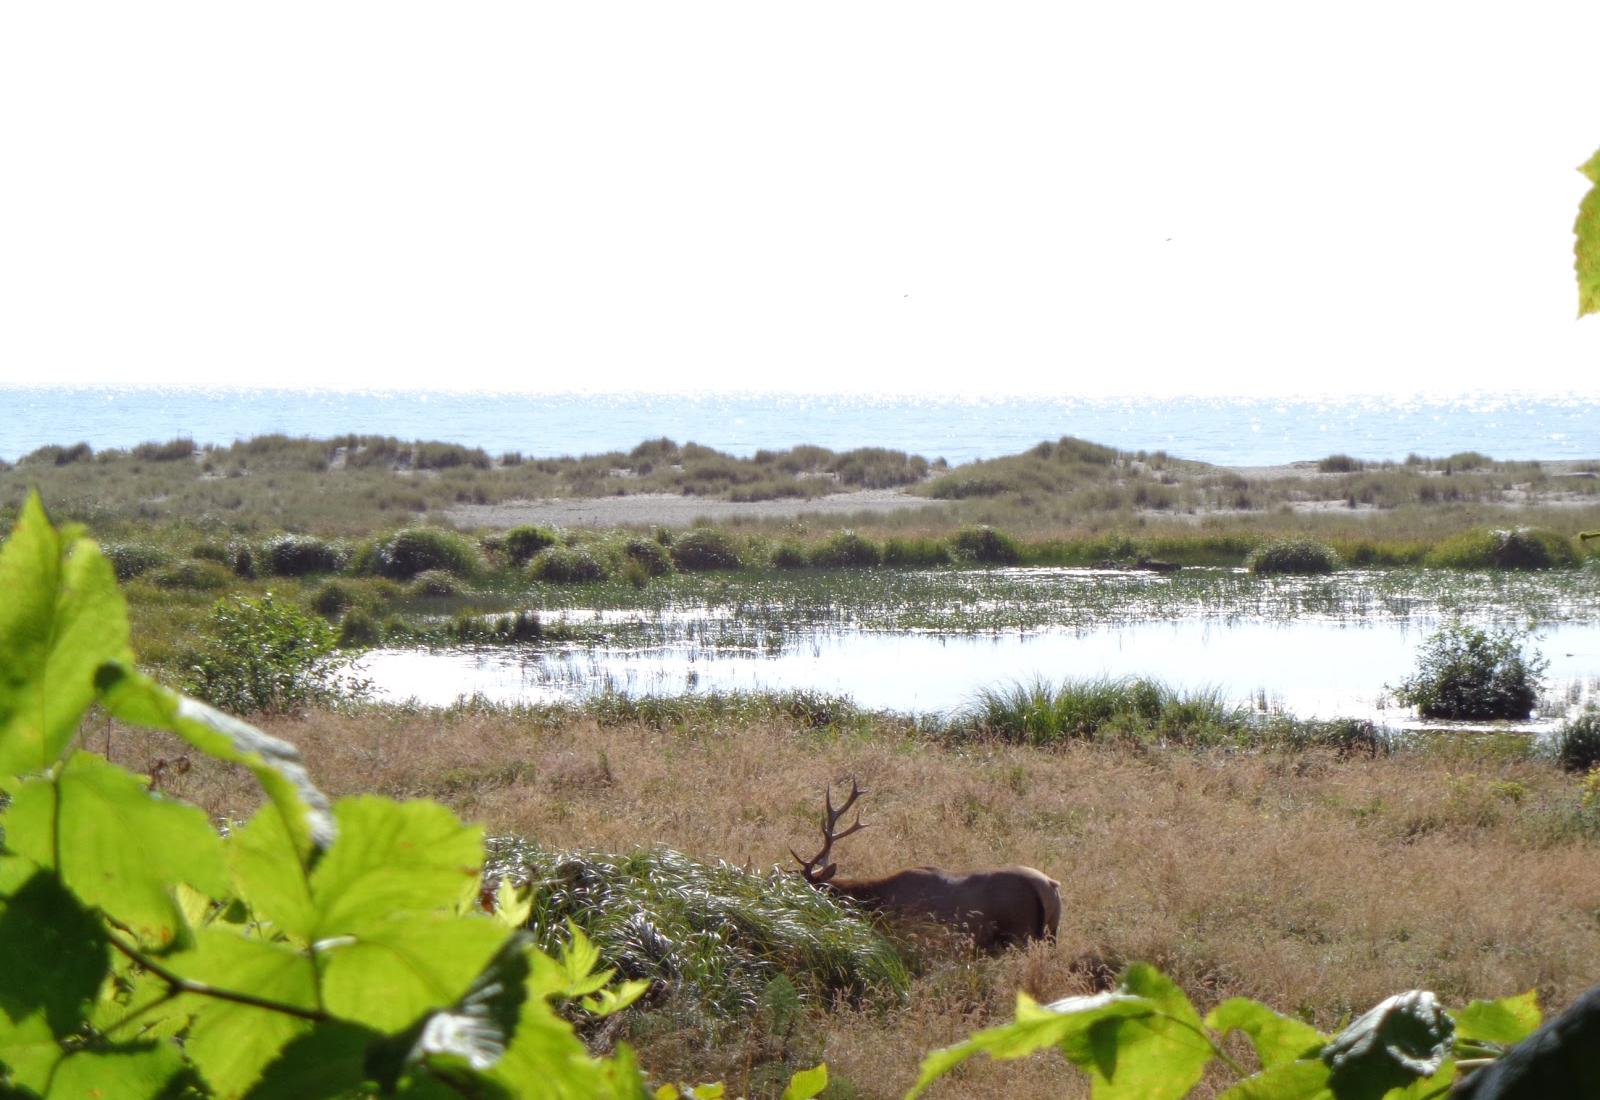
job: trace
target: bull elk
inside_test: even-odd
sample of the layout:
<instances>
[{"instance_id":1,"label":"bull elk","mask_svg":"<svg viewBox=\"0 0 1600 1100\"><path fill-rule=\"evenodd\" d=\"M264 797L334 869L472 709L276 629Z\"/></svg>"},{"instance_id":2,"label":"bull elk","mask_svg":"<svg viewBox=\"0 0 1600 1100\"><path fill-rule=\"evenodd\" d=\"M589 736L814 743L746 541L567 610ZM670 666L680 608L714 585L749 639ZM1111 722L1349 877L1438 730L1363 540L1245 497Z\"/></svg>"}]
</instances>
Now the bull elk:
<instances>
[{"instance_id":1,"label":"bull elk","mask_svg":"<svg viewBox=\"0 0 1600 1100\"><path fill-rule=\"evenodd\" d=\"M960 874L929 866L907 868L879 878L835 879L837 866L830 857L833 843L865 828L858 809L854 823L840 833L836 825L864 792L852 777L850 794L841 806L834 808L828 787L822 824L823 848L809 861L790 849L807 881L817 888L853 899L866 907L912 917L925 917L966 931L980 949L998 948L1035 939L1055 939L1061 912L1060 884L1034 868L1019 865Z\"/></svg>"}]
</instances>

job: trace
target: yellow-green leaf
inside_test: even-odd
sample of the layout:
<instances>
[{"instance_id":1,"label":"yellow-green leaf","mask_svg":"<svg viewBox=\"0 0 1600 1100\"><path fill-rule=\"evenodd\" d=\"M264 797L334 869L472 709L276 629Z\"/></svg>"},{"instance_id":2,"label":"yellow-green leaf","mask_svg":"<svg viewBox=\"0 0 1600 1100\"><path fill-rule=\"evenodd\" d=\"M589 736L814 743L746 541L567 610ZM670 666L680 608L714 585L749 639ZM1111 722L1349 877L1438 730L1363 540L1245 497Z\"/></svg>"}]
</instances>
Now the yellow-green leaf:
<instances>
[{"instance_id":1,"label":"yellow-green leaf","mask_svg":"<svg viewBox=\"0 0 1600 1100\"><path fill-rule=\"evenodd\" d=\"M1600 311L1600 152L1596 152L1579 170L1594 184L1581 201L1575 228L1575 263L1579 295L1579 316Z\"/></svg>"},{"instance_id":2,"label":"yellow-green leaf","mask_svg":"<svg viewBox=\"0 0 1600 1100\"><path fill-rule=\"evenodd\" d=\"M810 1069L798 1071L792 1076L781 1096L781 1100L810 1100L826 1089L828 1082L828 1073L826 1064L821 1064Z\"/></svg>"},{"instance_id":3,"label":"yellow-green leaf","mask_svg":"<svg viewBox=\"0 0 1600 1100\"><path fill-rule=\"evenodd\" d=\"M1205 1019L1205 1026L1224 1035L1236 1030L1245 1033L1255 1049L1260 1063L1265 1068L1302 1058L1315 1057L1327 1039L1308 1024L1282 1015L1255 1001L1245 998L1232 998L1217 1006Z\"/></svg>"},{"instance_id":4,"label":"yellow-green leaf","mask_svg":"<svg viewBox=\"0 0 1600 1100\"><path fill-rule=\"evenodd\" d=\"M95 676L101 702L111 714L130 723L174 732L208 755L249 768L283 820L299 861L304 862L333 841L334 828L325 796L310 780L297 747L266 734L247 723L162 686L135 670L126 662L110 662L101 666Z\"/></svg>"},{"instance_id":5,"label":"yellow-green leaf","mask_svg":"<svg viewBox=\"0 0 1600 1100\"><path fill-rule=\"evenodd\" d=\"M127 610L110 566L93 542L70 531L62 534L52 526L36 493L29 494L16 527L0 549L0 727L0 776L39 773L56 762L77 728L82 715L94 697L94 672L104 661L129 659Z\"/></svg>"},{"instance_id":6,"label":"yellow-green leaf","mask_svg":"<svg viewBox=\"0 0 1600 1100\"><path fill-rule=\"evenodd\" d=\"M104 910L146 943L165 948L186 932L187 926L173 889L181 880L214 897L226 893L227 883L220 841L202 810L149 792L143 780L91 753L75 752L55 778L30 780L17 791L4 819L9 846L44 867L55 869L67 887L87 904Z\"/></svg>"},{"instance_id":7,"label":"yellow-green leaf","mask_svg":"<svg viewBox=\"0 0 1600 1100\"><path fill-rule=\"evenodd\" d=\"M324 1007L336 1016L383 1031L398 1031L426 1012L456 1003L509 936L507 928L488 918L460 918L447 914L404 912L393 916L363 919L350 933L318 945Z\"/></svg>"},{"instance_id":8,"label":"yellow-green leaf","mask_svg":"<svg viewBox=\"0 0 1600 1100\"><path fill-rule=\"evenodd\" d=\"M1457 1041L1484 1042L1508 1046L1519 1042L1533 1032L1540 1024L1542 1015L1538 1005L1536 990L1494 1001L1482 1000L1474 1001L1455 1015Z\"/></svg>"}]
</instances>

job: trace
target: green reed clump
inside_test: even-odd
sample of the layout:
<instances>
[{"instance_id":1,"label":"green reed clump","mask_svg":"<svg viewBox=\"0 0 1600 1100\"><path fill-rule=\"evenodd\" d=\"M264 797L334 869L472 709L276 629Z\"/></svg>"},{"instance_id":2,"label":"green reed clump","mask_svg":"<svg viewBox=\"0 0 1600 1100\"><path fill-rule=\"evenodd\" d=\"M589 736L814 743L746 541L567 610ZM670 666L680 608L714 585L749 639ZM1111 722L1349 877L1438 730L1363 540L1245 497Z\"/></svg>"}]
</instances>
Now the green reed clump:
<instances>
[{"instance_id":1,"label":"green reed clump","mask_svg":"<svg viewBox=\"0 0 1600 1100\"><path fill-rule=\"evenodd\" d=\"M461 614L453 620L449 629L449 635L453 641L466 644L507 644L537 641L545 636L545 628L537 612L524 609L510 614L481 615Z\"/></svg>"},{"instance_id":2,"label":"green reed clump","mask_svg":"<svg viewBox=\"0 0 1600 1100\"><path fill-rule=\"evenodd\" d=\"M1119 737L1199 744L1236 738L1247 726L1244 711L1226 704L1218 691L1181 692L1147 678L1104 678L1071 680L1056 684L1042 680L982 690L956 722L956 729L1022 743L1045 745L1073 739L1096 740Z\"/></svg>"},{"instance_id":3,"label":"green reed clump","mask_svg":"<svg viewBox=\"0 0 1600 1100\"><path fill-rule=\"evenodd\" d=\"M371 612L362 607L356 606L345 611L339 625L337 644L340 649L363 649L372 647L381 643L383 639L383 629Z\"/></svg>"},{"instance_id":4,"label":"green reed clump","mask_svg":"<svg viewBox=\"0 0 1600 1100\"><path fill-rule=\"evenodd\" d=\"M222 564L213 561L189 559L157 570L150 574L151 581L158 587L163 589L214 592L229 588L236 581L233 572Z\"/></svg>"},{"instance_id":5,"label":"green reed clump","mask_svg":"<svg viewBox=\"0 0 1600 1100\"><path fill-rule=\"evenodd\" d=\"M331 579L324 582L314 590L308 602L311 609L326 618L336 618L356 604L358 596L355 586L350 582L339 579Z\"/></svg>"},{"instance_id":6,"label":"green reed clump","mask_svg":"<svg viewBox=\"0 0 1600 1100\"><path fill-rule=\"evenodd\" d=\"M726 722L745 723L776 718L790 720L807 729L863 725L869 718L849 697L820 692L800 690L769 692L712 692L675 695L631 695L617 691L604 691L583 701L576 709L603 725L643 724L659 729L680 729L713 727Z\"/></svg>"},{"instance_id":7,"label":"green reed clump","mask_svg":"<svg viewBox=\"0 0 1600 1100\"><path fill-rule=\"evenodd\" d=\"M133 447L130 452L131 457L136 459L160 462L186 460L191 458L197 449L195 442L192 437L177 437L165 442L144 442Z\"/></svg>"},{"instance_id":8,"label":"green reed clump","mask_svg":"<svg viewBox=\"0 0 1600 1100\"><path fill-rule=\"evenodd\" d=\"M557 533L551 528L537 525L523 525L512 528L505 533L504 542L506 552L512 563L518 566L524 565L541 551L557 544L559 540Z\"/></svg>"},{"instance_id":9,"label":"green reed clump","mask_svg":"<svg viewBox=\"0 0 1600 1100\"><path fill-rule=\"evenodd\" d=\"M472 576L481 569L481 560L474 545L465 537L453 531L427 527L415 527L399 531L374 547L371 562L372 570L385 577L398 580L408 580L425 571L437 570L460 576Z\"/></svg>"},{"instance_id":10,"label":"green reed clump","mask_svg":"<svg viewBox=\"0 0 1600 1100\"><path fill-rule=\"evenodd\" d=\"M1318 461L1317 466L1318 471L1322 473L1354 473L1365 469L1366 463L1347 454L1337 453L1329 455Z\"/></svg>"},{"instance_id":11,"label":"green reed clump","mask_svg":"<svg viewBox=\"0 0 1600 1100\"><path fill-rule=\"evenodd\" d=\"M118 581L126 581L167 564L171 561L171 555L161 548L139 543L109 542L102 544L102 551L111 564Z\"/></svg>"},{"instance_id":12,"label":"green reed clump","mask_svg":"<svg viewBox=\"0 0 1600 1100\"><path fill-rule=\"evenodd\" d=\"M808 568L811 563L806 546L795 539L787 539L779 542L772 548L769 561L772 567L787 570Z\"/></svg>"},{"instance_id":13,"label":"green reed clump","mask_svg":"<svg viewBox=\"0 0 1600 1100\"><path fill-rule=\"evenodd\" d=\"M531 889L532 911L526 926L545 948L554 948L566 940L569 921L581 928L601 952L602 966L617 968L620 977L658 982L658 997L726 1021L751 1015L773 979L784 975L805 998L826 1005L836 995L900 997L908 987L907 969L890 943L856 912L806 883L800 875L787 871L749 872L724 863L706 864L665 848L616 856L599 852L548 850L516 837L488 841L485 880L504 876Z\"/></svg>"},{"instance_id":14,"label":"green reed clump","mask_svg":"<svg viewBox=\"0 0 1600 1100\"><path fill-rule=\"evenodd\" d=\"M740 569L743 563L733 538L724 532L707 528L699 528L685 533L676 539L671 546L672 559L678 569L687 572Z\"/></svg>"},{"instance_id":15,"label":"green reed clump","mask_svg":"<svg viewBox=\"0 0 1600 1100\"><path fill-rule=\"evenodd\" d=\"M437 569L430 569L417 574L406 587L406 592L409 596L424 598L440 598L457 596L461 590L460 581L452 574L446 571Z\"/></svg>"},{"instance_id":16,"label":"green reed clump","mask_svg":"<svg viewBox=\"0 0 1600 1100\"><path fill-rule=\"evenodd\" d=\"M263 545L255 562L255 568L269 575L294 577L339 571L348 559L348 552L344 544L310 535L294 534L280 534L270 539Z\"/></svg>"},{"instance_id":17,"label":"green reed clump","mask_svg":"<svg viewBox=\"0 0 1600 1100\"><path fill-rule=\"evenodd\" d=\"M532 559L529 566L529 576L536 580L559 584L591 583L603 580L608 576L606 566L602 560L585 548L556 546L543 550Z\"/></svg>"},{"instance_id":18,"label":"green reed clump","mask_svg":"<svg viewBox=\"0 0 1600 1100\"><path fill-rule=\"evenodd\" d=\"M882 564L883 550L877 543L848 529L837 533L813 547L810 553L810 565L821 568L872 567Z\"/></svg>"},{"instance_id":19,"label":"green reed clump","mask_svg":"<svg viewBox=\"0 0 1600 1100\"><path fill-rule=\"evenodd\" d=\"M899 568L931 568L952 564L953 554L949 543L945 539L926 537L889 537L883 544L883 564Z\"/></svg>"},{"instance_id":20,"label":"green reed clump","mask_svg":"<svg viewBox=\"0 0 1600 1100\"><path fill-rule=\"evenodd\" d=\"M1280 574L1310 575L1332 573L1341 567L1339 555L1329 546L1307 539L1287 539L1269 542L1252 550L1245 561L1245 566L1251 573L1259 575Z\"/></svg>"},{"instance_id":21,"label":"green reed clump","mask_svg":"<svg viewBox=\"0 0 1600 1100\"><path fill-rule=\"evenodd\" d=\"M658 577L673 572L672 558L668 548L655 539L643 537L631 537L622 544L622 555L628 562L635 563L650 577Z\"/></svg>"},{"instance_id":22,"label":"green reed clump","mask_svg":"<svg viewBox=\"0 0 1600 1100\"><path fill-rule=\"evenodd\" d=\"M1520 527L1513 529L1479 530L1464 532L1447 539L1432 550L1425 560L1428 566L1452 568L1491 568L1507 570L1525 570L1572 567L1578 560L1570 539L1554 531L1541 528Z\"/></svg>"},{"instance_id":23,"label":"green reed clump","mask_svg":"<svg viewBox=\"0 0 1600 1100\"><path fill-rule=\"evenodd\" d=\"M996 564L1008 565L1020 563L1022 556L1021 545L1015 538L986 525L964 527L954 535L951 541L952 552L958 559L983 564Z\"/></svg>"},{"instance_id":24,"label":"green reed clump","mask_svg":"<svg viewBox=\"0 0 1600 1100\"><path fill-rule=\"evenodd\" d=\"M1560 766L1566 770L1576 772L1587 772L1600 766L1600 709L1590 707L1580 714L1565 721L1558 729L1554 738L1555 755Z\"/></svg>"}]
</instances>

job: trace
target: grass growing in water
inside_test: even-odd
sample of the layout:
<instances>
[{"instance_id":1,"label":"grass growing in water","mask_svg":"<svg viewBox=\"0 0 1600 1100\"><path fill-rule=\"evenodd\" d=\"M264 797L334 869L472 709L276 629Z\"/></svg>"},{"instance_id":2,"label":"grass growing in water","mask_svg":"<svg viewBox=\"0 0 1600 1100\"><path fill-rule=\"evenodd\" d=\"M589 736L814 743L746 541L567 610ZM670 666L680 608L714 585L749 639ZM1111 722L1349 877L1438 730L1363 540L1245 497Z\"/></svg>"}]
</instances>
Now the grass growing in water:
<instances>
[{"instance_id":1,"label":"grass growing in water","mask_svg":"<svg viewBox=\"0 0 1600 1100\"><path fill-rule=\"evenodd\" d=\"M1066 740L1153 739L1183 743L1203 743L1234 738L1247 723L1245 712L1226 703L1218 691L1198 691L1185 693L1147 678L1097 678L1052 684L1044 680L981 691L960 724L976 732L1032 745L1046 745Z\"/></svg>"}]
</instances>

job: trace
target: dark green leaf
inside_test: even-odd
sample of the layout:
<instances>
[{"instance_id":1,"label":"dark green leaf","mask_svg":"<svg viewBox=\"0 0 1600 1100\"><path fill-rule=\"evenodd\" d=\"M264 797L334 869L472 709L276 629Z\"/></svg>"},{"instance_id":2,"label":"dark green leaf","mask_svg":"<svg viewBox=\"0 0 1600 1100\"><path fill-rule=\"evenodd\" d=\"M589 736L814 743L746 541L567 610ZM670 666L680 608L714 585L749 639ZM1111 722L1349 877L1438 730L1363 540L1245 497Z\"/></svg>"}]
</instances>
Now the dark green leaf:
<instances>
[{"instance_id":1,"label":"dark green leaf","mask_svg":"<svg viewBox=\"0 0 1600 1100\"><path fill-rule=\"evenodd\" d=\"M184 1047L216 1094L225 1097L241 1096L285 1044L308 1030L312 1024L293 1015L201 995L185 995L183 1004L195 1017ZM199 933L195 948L172 957L169 965L187 979L306 1010L317 1009L316 975L309 957L284 945L246 937L228 928L210 928Z\"/></svg>"},{"instance_id":2,"label":"dark green leaf","mask_svg":"<svg viewBox=\"0 0 1600 1100\"><path fill-rule=\"evenodd\" d=\"M54 1033L67 1036L77 1030L109 972L109 945L100 920L84 908L53 874L37 870L19 887L11 890L5 881L25 862L17 857L0 857L0 1008L13 1019L21 1019L42 1008Z\"/></svg>"},{"instance_id":3,"label":"dark green leaf","mask_svg":"<svg viewBox=\"0 0 1600 1100\"><path fill-rule=\"evenodd\" d=\"M340 1022L317 1024L312 1030L294 1039L284 1046L275 1060L266 1067L259 1080L247 1093L248 1100L319 1100L342 1096L372 1078L365 1064L369 1050L382 1040L382 1036L368 1029Z\"/></svg>"},{"instance_id":4,"label":"dark green leaf","mask_svg":"<svg viewBox=\"0 0 1600 1100\"><path fill-rule=\"evenodd\" d=\"M65 885L85 903L100 908L147 943L166 947L186 930L184 919L172 886L181 880L212 896L225 894L227 886L220 841L202 810L150 793L143 780L93 754L80 752L73 755L54 780L30 780L17 791L5 819L10 847L45 867L55 867Z\"/></svg>"},{"instance_id":5,"label":"dark green leaf","mask_svg":"<svg viewBox=\"0 0 1600 1100\"><path fill-rule=\"evenodd\" d=\"M0 549L0 690L0 776L39 773L55 762L76 730L81 716L94 697L93 672L104 661L129 659L126 609L112 570L92 541L69 532L63 535L51 525L36 492L29 494L14 532Z\"/></svg>"},{"instance_id":6,"label":"dark green leaf","mask_svg":"<svg viewBox=\"0 0 1600 1100\"><path fill-rule=\"evenodd\" d=\"M89 1098L116 1098L120 1100L155 1100L168 1094L168 1084L185 1069L176 1047L170 1044L149 1044L140 1047L107 1051L76 1051L63 1058L53 1069L45 1100Z\"/></svg>"},{"instance_id":7,"label":"dark green leaf","mask_svg":"<svg viewBox=\"0 0 1600 1100\"><path fill-rule=\"evenodd\" d=\"M1382 1097L1388 1090L1407 1086L1418 1078L1436 1074L1450 1051L1455 1027L1432 993L1413 991L1390 997L1351 1024L1328 1043L1320 1057L1331 1069L1330 1082L1336 1096L1353 1100Z\"/></svg>"},{"instance_id":8,"label":"dark green leaf","mask_svg":"<svg viewBox=\"0 0 1600 1100\"><path fill-rule=\"evenodd\" d=\"M114 715L130 723L174 732L208 755L249 768L282 818L301 862L306 862L332 842L334 830L326 796L310 781L299 752L292 744L265 734L249 724L160 685L123 662L102 665L95 677L102 704Z\"/></svg>"},{"instance_id":9,"label":"dark green leaf","mask_svg":"<svg viewBox=\"0 0 1600 1100\"><path fill-rule=\"evenodd\" d=\"M1317 1055L1327 1040L1311 1026L1280 1014L1255 1001L1244 998L1233 998L1217 1006L1205 1019L1206 1026L1224 1035L1235 1030L1243 1032L1250 1040L1263 1068Z\"/></svg>"}]
</instances>

